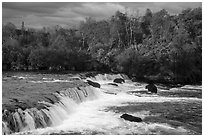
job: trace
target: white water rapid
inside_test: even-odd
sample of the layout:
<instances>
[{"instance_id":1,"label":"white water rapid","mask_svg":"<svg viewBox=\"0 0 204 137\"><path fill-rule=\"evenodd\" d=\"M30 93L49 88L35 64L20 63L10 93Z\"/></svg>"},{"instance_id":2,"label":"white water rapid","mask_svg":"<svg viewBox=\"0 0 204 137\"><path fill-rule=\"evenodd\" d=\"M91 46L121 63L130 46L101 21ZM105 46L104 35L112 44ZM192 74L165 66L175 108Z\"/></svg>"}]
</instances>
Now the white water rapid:
<instances>
[{"instance_id":1,"label":"white water rapid","mask_svg":"<svg viewBox=\"0 0 204 137\"><path fill-rule=\"evenodd\" d=\"M38 102L49 106L45 109L38 110L35 108L23 110L20 109L12 115L16 125L17 123L16 127L19 127L14 134L79 134L88 135L93 134L116 135L143 134L147 135L152 134L189 134L189 130L182 126L178 126L176 127L164 122L146 122L144 121L139 123L135 122L130 122L120 118L120 117L127 110L120 111L116 111L109 108L114 107L131 106L131 104L148 103L177 102L190 103L188 102L196 103L200 103L203 99L192 97L168 97L156 95L148 94L129 94L130 91L145 91L145 84L130 81L127 76L123 75L110 75L107 74L103 75L98 75L94 77L86 78L88 79L101 84L101 88L97 88L89 86L85 87L71 88L60 92L60 94L54 93L59 99L58 103L53 104L45 102ZM150 117L159 116L156 114L151 114L151 111L145 110L138 111L133 111L128 113L130 114L144 119L147 117L152 116ZM112 83L115 78L121 78L125 79L125 83L121 84L116 83L118 86L107 84ZM6 127L7 122L2 124ZM5 127L5 132L9 132L7 130ZM162 90L158 91L162 93Z\"/></svg>"}]
</instances>

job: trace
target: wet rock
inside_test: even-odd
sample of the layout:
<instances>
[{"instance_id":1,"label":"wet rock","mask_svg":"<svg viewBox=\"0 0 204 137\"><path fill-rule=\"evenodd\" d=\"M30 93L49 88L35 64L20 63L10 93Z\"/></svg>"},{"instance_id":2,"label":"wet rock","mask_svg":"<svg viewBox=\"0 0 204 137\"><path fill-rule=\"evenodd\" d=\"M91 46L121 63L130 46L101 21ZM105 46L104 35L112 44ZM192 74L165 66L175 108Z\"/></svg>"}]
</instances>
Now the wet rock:
<instances>
[{"instance_id":1,"label":"wet rock","mask_svg":"<svg viewBox=\"0 0 204 137\"><path fill-rule=\"evenodd\" d=\"M116 78L116 80L115 78L113 82L118 83L125 83L125 80L121 78Z\"/></svg>"},{"instance_id":2,"label":"wet rock","mask_svg":"<svg viewBox=\"0 0 204 137\"><path fill-rule=\"evenodd\" d=\"M92 80L87 80L88 84L94 87L100 88L100 84L96 82L90 81Z\"/></svg>"},{"instance_id":3,"label":"wet rock","mask_svg":"<svg viewBox=\"0 0 204 137\"><path fill-rule=\"evenodd\" d=\"M147 91L151 91L151 93L157 93L157 87L152 83L148 84L145 88L149 90Z\"/></svg>"},{"instance_id":4,"label":"wet rock","mask_svg":"<svg viewBox=\"0 0 204 137\"><path fill-rule=\"evenodd\" d=\"M59 91L55 91L59 94L61 93Z\"/></svg>"},{"instance_id":5,"label":"wet rock","mask_svg":"<svg viewBox=\"0 0 204 137\"><path fill-rule=\"evenodd\" d=\"M79 78L73 78L75 77L69 79L72 81L77 81L82 79Z\"/></svg>"},{"instance_id":6,"label":"wet rock","mask_svg":"<svg viewBox=\"0 0 204 137\"><path fill-rule=\"evenodd\" d=\"M119 86L117 84L113 83L108 83L108 85Z\"/></svg>"},{"instance_id":7,"label":"wet rock","mask_svg":"<svg viewBox=\"0 0 204 137\"><path fill-rule=\"evenodd\" d=\"M52 104L56 103L51 99L50 98L45 96L44 98L45 98Z\"/></svg>"},{"instance_id":8,"label":"wet rock","mask_svg":"<svg viewBox=\"0 0 204 137\"><path fill-rule=\"evenodd\" d=\"M128 114L124 114L121 116L119 117L122 118L128 121L133 122L142 122L142 119L138 117L133 116Z\"/></svg>"},{"instance_id":9,"label":"wet rock","mask_svg":"<svg viewBox=\"0 0 204 137\"><path fill-rule=\"evenodd\" d=\"M36 106L37 109L39 110L43 109L50 110L47 108L51 107L45 104L38 103Z\"/></svg>"},{"instance_id":10,"label":"wet rock","mask_svg":"<svg viewBox=\"0 0 204 137\"><path fill-rule=\"evenodd\" d=\"M81 90L80 87L77 87L78 90Z\"/></svg>"}]
</instances>

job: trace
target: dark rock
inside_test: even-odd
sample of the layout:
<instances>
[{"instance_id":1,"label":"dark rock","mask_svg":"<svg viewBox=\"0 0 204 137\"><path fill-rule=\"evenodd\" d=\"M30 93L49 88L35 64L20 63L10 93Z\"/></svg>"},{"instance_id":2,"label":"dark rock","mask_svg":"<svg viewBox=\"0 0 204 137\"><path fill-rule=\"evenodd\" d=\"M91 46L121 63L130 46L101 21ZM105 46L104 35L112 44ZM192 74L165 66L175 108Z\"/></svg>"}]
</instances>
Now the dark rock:
<instances>
[{"instance_id":1,"label":"dark rock","mask_svg":"<svg viewBox=\"0 0 204 137\"><path fill-rule=\"evenodd\" d=\"M36 107L38 110L45 109L49 111L49 106L45 104L38 103L36 106Z\"/></svg>"},{"instance_id":2,"label":"dark rock","mask_svg":"<svg viewBox=\"0 0 204 137\"><path fill-rule=\"evenodd\" d=\"M117 84L113 83L108 83L108 85L119 86Z\"/></svg>"},{"instance_id":3,"label":"dark rock","mask_svg":"<svg viewBox=\"0 0 204 137\"><path fill-rule=\"evenodd\" d=\"M145 88L149 90L147 91L151 91L151 93L157 93L157 87L152 83L148 84Z\"/></svg>"},{"instance_id":4,"label":"dark rock","mask_svg":"<svg viewBox=\"0 0 204 137\"><path fill-rule=\"evenodd\" d=\"M71 82L72 81L82 80L80 78L70 78Z\"/></svg>"},{"instance_id":5,"label":"dark rock","mask_svg":"<svg viewBox=\"0 0 204 137\"><path fill-rule=\"evenodd\" d=\"M81 90L80 87L77 87L78 90Z\"/></svg>"},{"instance_id":6,"label":"dark rock","mask_svg":"<svg viewBox=\"0 0 204 137\"><path fill-rule=\"evenodd\" d=\"M94 87L100 88L100 84L99 83L88 80L87 79L88 84Z\"/></svg>"},{"instance_id":7,"label":"dark rock","mask_svg":"<svg viewBox=\"0 0 204 137\"><path fill-rule=\"evenodd\" d=\"M14 102L18 102L18 99L14 98L10 98L12 99L9 101Z\"/></svg>"},{"instance_id":8,"label":"dark rock","mask_svg":"<svg viewBox=\"0 0 204 137\"><path fill-rule=\"evenodd\" d=\"M44 99L45 97L48 101L49 100L50 103L53 104L55 103L53 100L48 97L45 96Z\"/></svg>"},{"instance_id":9,"label":"dark rock","mask_svg":"<svg viewBox=\"0 0 204 137\"><path fill-rule=\"evenodd\" d=\"M125 83L125 80L121 78L116 78L116 80L115 78L113 82L118 83Z\"/></svg>"},{"instance_id":10,"label":"dark rock","mask_svg":"<svg viewBox=\"0 0 204 137\"><path fill-rule=\"evenodd\" d=\"M121 116L119 117L122 118L128 121L133 122L142 122L142 119L138 117L133 116L128 114L124 114Z\"/></svg>"},{"instance_id":11,"label":"dark rock","mask_svg":"<svg viewBox=\"0 0 204 137\"><path fill-rule=\"evenodd\" d=\"M59 91L55 91L59 94L61 93Z\"/></svg>"}]
</instances>

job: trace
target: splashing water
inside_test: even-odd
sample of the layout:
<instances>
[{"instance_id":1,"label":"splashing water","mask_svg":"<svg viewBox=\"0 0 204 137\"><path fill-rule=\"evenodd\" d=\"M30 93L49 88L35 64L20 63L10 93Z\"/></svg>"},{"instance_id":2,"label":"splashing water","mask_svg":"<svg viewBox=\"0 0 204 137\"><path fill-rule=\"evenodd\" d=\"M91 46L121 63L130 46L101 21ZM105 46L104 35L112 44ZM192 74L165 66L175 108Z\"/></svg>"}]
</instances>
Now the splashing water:
<instances>
[{"instance_id":1,"label":"splashing water","mask_svg":"<svg viewBox=\"0 0 204 137\"><path fill-rule=\"evenodd\" d=\"M116 75L112 76L107 74L104 75L99 75L95 77L90 79L101 84L101 88L86 87L74 88L65 90L56 95L60 100L58 103L52 104L45 102L40 102L49 105L48 109L36 110L37 109L27 110L23 111L25 116L23 121L22 118L22 111L16 112L14 116L20 132L14 134L84 134L82 135L89 134L121 135L128 134L191 134L191 132L182 125L176 127L164 122L150 122L144 121L140 123L125 121L119 117L125 112L120 111L116 112L107 108L113 107L117 107L126 106L131 104L148 103L153 103L174 102L181 103L179 102L187 103L192 102L201 103L202 99L198 98L180 97L168 97L156 95L140 94L128 94L129 91L145 91L145 85L143 84L137 85L137 83L132 82L124 76L120 75ZM129 113L133 115L142 118L143 120L148 117L160 116L157 114L151 114L151 112L146 110L140 111L134 111ZM126 83L122 84L118 84L118 86L108 85L107 83L112 82L114 78L122 78L126 79ZM36 129L36 116L41 122L41 128ZM50 127L49 125L43 114L47 116L50 121ZM25 122L28 126L22 126Z\"/></svg>"},{"instance_id":2,"label":"splashing water","mask_svg":"<svg viewBox=\"0 0 204 137\"><path fill-rule=\"evenodd\" d=\"M60 125L44 129L39 129L29 133L34 134L60 134L65 133L70 134L68 133L85 134L186 134L189 132L182 127L173 128L169 125L165 123L144 123L146 122L138 123L134 123L126 121L120 118L121 113L114 113L110 111L106 111L107 106L118 106L127 105L124 103L131 102L162 102L167 101L166 98L157 97L153 98L149 97L142 98L121 93L122 94L115 95L101 94L99 99L97 100L84 102L77 106L74 113L70 114L68 118L61 123ZM148 111L140 111L142 112L132 113L132 114L144 119L146 117L150 115ZM168 101L179 101L179 99L169 98ZM25 134L27 133L22 133Z\"/></svg>"}]
</instances>

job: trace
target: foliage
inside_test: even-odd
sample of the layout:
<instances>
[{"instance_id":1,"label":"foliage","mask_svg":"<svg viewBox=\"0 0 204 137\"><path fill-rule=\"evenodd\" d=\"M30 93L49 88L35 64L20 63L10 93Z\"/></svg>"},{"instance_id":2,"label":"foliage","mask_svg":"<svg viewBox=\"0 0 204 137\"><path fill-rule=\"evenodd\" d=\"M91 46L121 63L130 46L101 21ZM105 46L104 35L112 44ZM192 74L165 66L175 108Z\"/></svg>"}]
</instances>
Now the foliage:
<instances>
[{"instance_id":1,"label":"foliage","mask_svg":"<svg viewBox=\"0 0 204 137\"><path fill-rule=\"evenodd\" d=\"M196 8L183 10L179 15L171 15L164 9L155 13L148 9L146 11L145 15L140 17L133 14L131 15L118 11L108 19L100 20L99 21L89 17L81 23L78 29L71 28L67 29L57 26L50 28L44 28L40 30L21 28L23 29L17 29L15 25L11 23L7 23L2 29L3 36L2 40L2 56L3 70L55 70L59 71L64 70L87 71L93 70L102 71L123 72L132 77L141 78L155 77L157 79L161 79L162 82L168 79L168 82L187 83L196 83L202 81L202 8Z\"/></svg>"}]
</instances>

